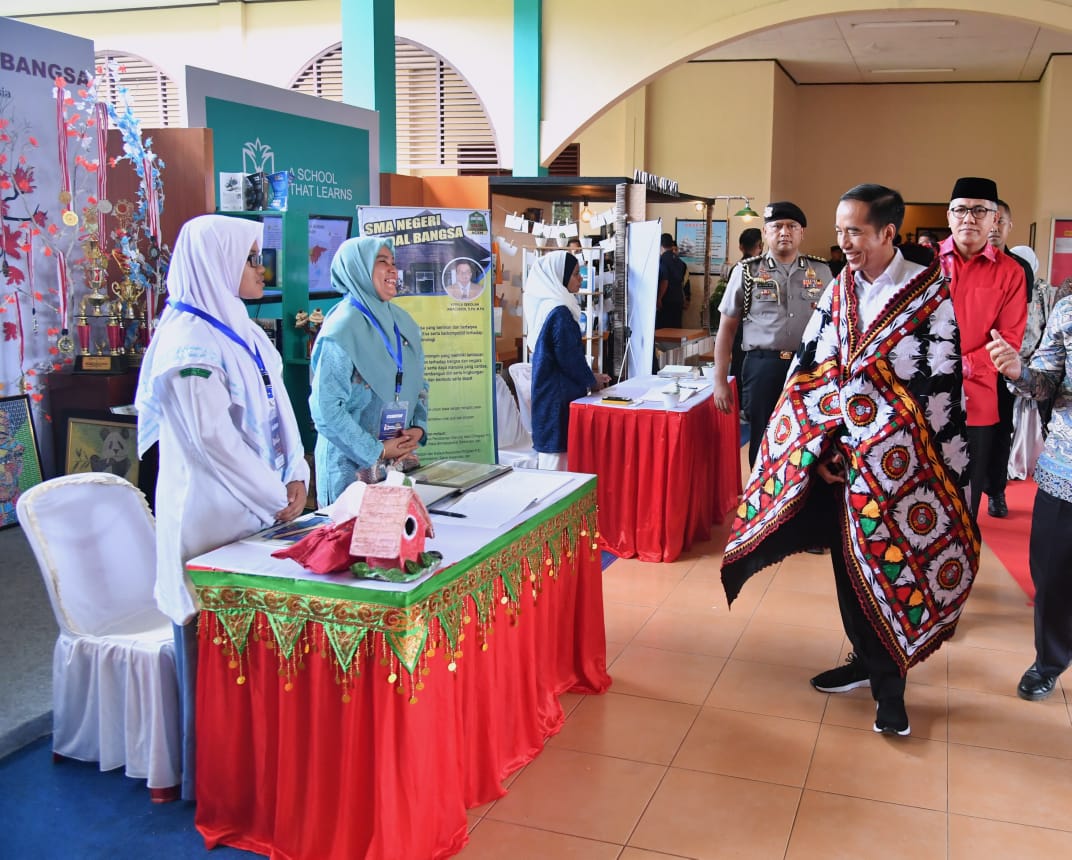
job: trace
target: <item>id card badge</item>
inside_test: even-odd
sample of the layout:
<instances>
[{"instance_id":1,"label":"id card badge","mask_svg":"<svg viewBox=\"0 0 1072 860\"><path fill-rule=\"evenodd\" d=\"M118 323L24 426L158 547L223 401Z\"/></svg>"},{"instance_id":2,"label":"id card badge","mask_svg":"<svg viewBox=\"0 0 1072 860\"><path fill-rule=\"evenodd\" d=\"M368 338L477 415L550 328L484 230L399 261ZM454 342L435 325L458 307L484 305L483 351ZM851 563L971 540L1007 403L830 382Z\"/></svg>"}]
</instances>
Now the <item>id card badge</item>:
<instances>
[{"instance_id":1,"label":"id card badge","mask_svg":"<svg viewBox=\"0 0 1072 860\"><path fill-rule=\"evenodd\" d=\"M379 441L384 441L395 438L400 435L405 426L408 413L408 403L403 401L397 401L385 404L381 412L380 422Z\"/></svg>"},{"instance_id":2,"label":"id card badge","mask_svg":"<svg viewBox=\"0 0 1072 860\"><path fill-rule=\"evenodd\" d=\"M284 453L282 435L281 424L278 412L273 399L270 414L269 424L271 441L273 447L275 468L280 471L284 468L286 461Z\"/></svg>"}]
</instances>

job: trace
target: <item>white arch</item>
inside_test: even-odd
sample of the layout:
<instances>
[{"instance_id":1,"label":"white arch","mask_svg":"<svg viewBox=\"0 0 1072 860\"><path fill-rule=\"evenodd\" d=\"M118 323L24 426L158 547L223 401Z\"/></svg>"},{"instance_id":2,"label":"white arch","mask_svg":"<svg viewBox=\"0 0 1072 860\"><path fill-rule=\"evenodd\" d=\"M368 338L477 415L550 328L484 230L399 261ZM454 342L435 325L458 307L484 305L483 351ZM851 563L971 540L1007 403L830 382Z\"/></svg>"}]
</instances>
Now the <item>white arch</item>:
<instances>
[{"instance_id":1,"label":"white arch","mask_svg":"<svg viewBox=\"0 0 1072 860\"><path fill-rule=\"evenodd\" d=\"M749 34L815 18L871 11L892 12L889 0L782 0L758 5L754 0L721 0L717 3L692 3L678 16L660 16L657 38L645 27L620 27L610 31L605 20L607 10L597 4L579 4L568 15L545 18L543 69L555 69L555 74L544 74L541 163L545 164L601 114L669 70L717 46ZM925 0L901 0L895 10L906 15L937 15L960 12L990 15L1029 22L1044 28L1072 32L1072 4L1045 0L1019 0L1011 12L1009 3L998 0L948 0L939 4ZM642 21L654 14L649 0L618 0L612 12L618 21ZM613 39L613 43L599 42L599 33ZM567 69L577 69L577 75L559 73ZM577 87L577 80L584 80L584 88Z\"/></svg>"}]
</instances>

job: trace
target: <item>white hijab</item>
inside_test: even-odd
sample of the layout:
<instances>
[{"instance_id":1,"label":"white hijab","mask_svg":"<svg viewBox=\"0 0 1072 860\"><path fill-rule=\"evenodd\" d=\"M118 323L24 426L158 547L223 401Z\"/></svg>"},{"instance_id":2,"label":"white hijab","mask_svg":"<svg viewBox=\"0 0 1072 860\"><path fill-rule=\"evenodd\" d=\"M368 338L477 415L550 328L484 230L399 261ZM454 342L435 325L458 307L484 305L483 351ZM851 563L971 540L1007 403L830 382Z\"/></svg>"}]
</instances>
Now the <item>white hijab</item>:
<instances>
[{"instance_id":1,"label":"white hijab","mask_svg":"<svg viewBox=\"0 0 1072 860\"><path fill-rule=\"evenodd\" d=\"M563 284L563 277L568 251L555 251L540 257L532 266L524 285L523 310L526 327L527 346L530 352L534 351L541 330L549 314L559 306L566 306L575 320L579 322L580 308L574 295Z\"/></svg>"},{"instance_id":2,"label":"white hijab","mask_svg":"<svg viewBox=\"0 0 1072 860\"><path fill-rule=\"evenodd\" d=\"M185 367L207 367L219 372L228 382L234 417L251 447L274 467L274 451L270 436L270 409L261 374L251 354L205 320L168 305L142 362L135 404L138 411L138 448L140 457L159 437L159 425L163 412L159 398L163 390L159 382L170 373ZM170 302L180 301L207 313L232 329L252 349L256 349L268 370L276 399L287 396L281 376L281 359L262 329L250 319L245 306L237 293L252 245L262 243L263 224L238 217L207 215L190 220L181 228L169 266L167 285Z\"/></svg>"}]
</instances>

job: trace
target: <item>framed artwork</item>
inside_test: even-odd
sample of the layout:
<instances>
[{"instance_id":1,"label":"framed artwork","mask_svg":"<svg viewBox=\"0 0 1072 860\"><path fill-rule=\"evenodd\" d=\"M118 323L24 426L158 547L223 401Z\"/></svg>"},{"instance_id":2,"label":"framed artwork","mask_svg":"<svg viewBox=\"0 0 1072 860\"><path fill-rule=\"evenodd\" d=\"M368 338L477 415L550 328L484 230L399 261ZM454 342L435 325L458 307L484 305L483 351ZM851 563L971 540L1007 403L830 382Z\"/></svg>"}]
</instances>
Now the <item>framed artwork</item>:
<instances>
[{"instance_id":1,"label":"framed artwork","mask_svg":"<svg viewBox=\"0 0 1072 860\"><path fill-rule=\"evenodd\" d=\"M138 486L139 480L139 461L137 455L137 434L136 419L102 412L98 415L68 416L65 467L66 474L90 472L105 472L117 475Z\"/></svg>"},{"instance_id":2,"label":"framed artwork","mask_svg":"<svg viewBox=\"0 0 1072 860\"><path fill-rule=\"evenodd\" d=\"M685 219L677 218L675 222L675 240L677 244L680 259L686 263L689 274L704 274L703 257L706 223L704 219ZM711 242L708 252L708 269L713 275L718 273L726 258L727 222L723 220L711 220Z\"/></svg>"},{"instance_id":3,"label":"framed artwork","mask_svg":"<svg viewBox=\"0 0 1072 860\"><path fill-rule=\"evenodd\" d=\"M1052 222L1049 251L1048 280L1054 286L1062 284L1066 279L1072 277L1072 219L1054 218Z\"/></svg>"},{"instance_id":4,"label":"framed artwork","mask_svg":"<svg viewBox=\"0 0 1072 860\"><path fill-rule=\"evenodd\" d=\"M556 225L563 224L575 220L573 214L573 202L552 202L552 222Z\"/></svg>"},{"instance_id":5,"label":"framed artwork","mask_svg":"<svg viewBox=\"0 0 1072 860\"><path fill-rule=\"evenodd\" d=\"M17 524L16 505L20 494L43 480L39 447L33 423L29 397L25 395L0 398L0 529Z\"/></svg>"},{"instance_id":6,"label":"framed artwork","mask_svg":"<svg viewBox=\"0 0 1072 860\"><path fill-rule=\"evenodd\" d=\"M524 210L524 219L531 222L542 222L543 218L543 212L542 208L534 207L529 207Z\"/></svg>"}]
</instances>

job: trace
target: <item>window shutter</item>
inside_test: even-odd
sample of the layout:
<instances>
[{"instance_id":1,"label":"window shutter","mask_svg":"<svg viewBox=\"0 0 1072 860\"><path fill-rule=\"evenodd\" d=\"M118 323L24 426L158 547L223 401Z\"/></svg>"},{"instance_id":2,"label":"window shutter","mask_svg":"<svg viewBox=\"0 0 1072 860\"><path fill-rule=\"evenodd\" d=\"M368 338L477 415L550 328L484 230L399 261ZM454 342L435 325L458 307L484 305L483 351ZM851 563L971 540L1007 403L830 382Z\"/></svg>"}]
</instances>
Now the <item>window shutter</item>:
<instances>
[{"instance_id":1,"label":"window shutter","mask_svg":"<svg viewBox=\"0 0 1072 860\"><path fill-rule=\"evenodd\" d=\"M566 176L575 177L580 176L580 162L579 143L575 142L567 145L549 165L547 173L551 176Z\"/></svg>"},{"instance_id":2,"label":"window shutter","mask_svg":"<svg viewBox=\"0 0 1072 860\"><path fill-rule=\"evenodd\" d=\"M400 168L411 170L432 169L454 169L468 173L497 171L499 163L495 141L485 111L471 88L451 66L419 46L396 39L396 128L397 160ZM342 47L339 43L316 57L300 71L291 84L291 88L309 94L342 101Z\"/></svg>"},{"instance_id":3,"label":"window shutter","mask_svg":"<svg viewBox=\"0 0 1072 860\"><path fill-rule=\"evenodd\" d=\"M299 73L289 88L303 93L342 102L342 45L337 45L316 58Z\"/></svg>"},{"instance_id":4,"label":"window shutter","mask_svg":"<svg viewBox=\"0 0 1072 860\"><path fill-rule=\"evenodd\" d=\"M97 99L111 103L119 113L125 109L118 92L119 86L128 89L127 99L134 114L141 122L143 128L175 127L183 124L177 86L174 81L145 59L133 55L110 51L98 51L95 55L97 70ZM118 66L117 76L113 76L106 66L113 62Z\"/></svg>"}]
</instances>

